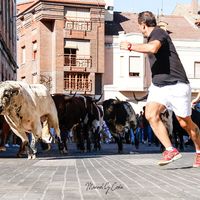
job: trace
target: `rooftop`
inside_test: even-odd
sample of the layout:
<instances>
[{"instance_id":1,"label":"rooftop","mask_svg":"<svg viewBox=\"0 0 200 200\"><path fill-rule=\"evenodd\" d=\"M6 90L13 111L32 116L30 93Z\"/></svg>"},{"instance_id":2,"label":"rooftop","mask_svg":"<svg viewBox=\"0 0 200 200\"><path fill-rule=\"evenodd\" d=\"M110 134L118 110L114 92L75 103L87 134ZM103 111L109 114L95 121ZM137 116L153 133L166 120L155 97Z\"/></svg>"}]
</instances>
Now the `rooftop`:
<instances>
[{"instance_id":1,"label":"rooftop","mask_svg":"<svg viewBox=\"0 0 200 200\"><path fill-rule=\"evenodd\" d=\"M90 5L105 6L105 4L104 0L24 0L24 2L17 4L17 8L18 12L19 13L23 12L33 5L39 2L43 2L60 3L64 3L77 4Z\"/></svg>"},{"instance_id":2,"label":"rooftop","mask_svg":"<svg viewBox=\"0 0 200 200\"><path fill-rule=\"evenodd\" d=\"M199 29L193 24L189 22L186 18L182 16L169 15L167 16L160 16L158 22L160 21L165 22L167 26L167 30L169 31L170 35L173 39L199 39L200 41L200 29ZM126 33L140 33L138 26L137 21L138 14L134 13L126 12L114 12L114 18L113 22L106 22L106 35L118 35L119 30L120 31L124 31Z\"/></svg>"}]
</instances>

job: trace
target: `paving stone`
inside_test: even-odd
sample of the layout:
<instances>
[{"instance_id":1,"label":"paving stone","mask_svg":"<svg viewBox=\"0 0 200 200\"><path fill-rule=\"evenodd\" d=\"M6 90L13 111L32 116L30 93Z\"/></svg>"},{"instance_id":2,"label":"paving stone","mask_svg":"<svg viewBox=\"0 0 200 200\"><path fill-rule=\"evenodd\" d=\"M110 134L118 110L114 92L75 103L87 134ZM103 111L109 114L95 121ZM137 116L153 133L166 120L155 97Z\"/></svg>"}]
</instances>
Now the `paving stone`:
<instances>
[{"instance_id":1,"label":"paving stone","mask_svg":"<svg viewBox=\"0 0 200 200\"><path fill-rule=\"evenodd\" d=\"M43 152L40 150L36 160L28 160L25 158L16 159L17 148L10 148L5 152L0 152L0 178L1 182L0 189L0 200L67 200L135 200L155 200L159 199L166 200L200 200L200 169L192 168L194 156L194 148L187 148L183 155L182 159L165 166L161 167L157 165L157 161L161 158L160 148L155 146L141 145L139 150L135 150L132 145L124 145L124 153L120 155L116 153L117 149L117 144L102 144L102 151L81 154L76 149L76 144L69 143L69 155L61 155L58 153L57 146L53 146L51 152ZM131 151L135 153L130 154Z\"/></svg>"}]
</instances>

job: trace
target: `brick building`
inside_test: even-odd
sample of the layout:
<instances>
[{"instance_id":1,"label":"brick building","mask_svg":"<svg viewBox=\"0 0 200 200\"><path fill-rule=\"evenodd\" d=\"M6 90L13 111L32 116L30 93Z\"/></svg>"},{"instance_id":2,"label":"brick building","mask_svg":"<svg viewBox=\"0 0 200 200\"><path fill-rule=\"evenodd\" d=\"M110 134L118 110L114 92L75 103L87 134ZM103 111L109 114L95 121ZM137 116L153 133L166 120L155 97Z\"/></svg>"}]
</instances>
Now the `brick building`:
<instances>
[{"instance_id":1,"label":"brick building","mask_svg":"<svg viewBox=\"0 0 200 200\"><path fill-rule=\"evenodd\" d=\"M16 22L15 18L16 14L16 1L12 0L1 0L0 3L0 28L1 26L0 33L0 81L11 80L16 80L16 73L17 69L16 58Z\"/></svg>"},{"instance_id":2,"label":"brick building","mask_svg":"<svg viewBox=\"0 0 200 200\"><path fill-rule=\"evenodd\" d=\"M102 75L104 71L104 28L105 4L103 0L36 0L23 3L17 5L17 32L19 40L17 45L18 53L18 63L19 67L17 76L18 80L23 80L29 83L43 83L50 89L51 93L66 93L75 92L83 94L102 94Z\"/></svg>"}]
</instances>

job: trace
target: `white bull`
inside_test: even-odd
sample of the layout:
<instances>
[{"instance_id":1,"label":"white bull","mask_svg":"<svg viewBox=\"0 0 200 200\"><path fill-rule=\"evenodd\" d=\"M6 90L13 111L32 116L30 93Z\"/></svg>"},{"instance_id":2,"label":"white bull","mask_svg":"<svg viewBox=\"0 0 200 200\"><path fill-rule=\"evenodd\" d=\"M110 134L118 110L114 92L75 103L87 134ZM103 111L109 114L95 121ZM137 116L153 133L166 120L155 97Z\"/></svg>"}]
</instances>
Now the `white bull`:
<instances>
[{"instance_id":1,"label":"white bull","mask_svg":"<svg viewBox=\"0 0 200 200\"><path fill-rule=\"evenodd\" d=\"M41 84L32 84L30 85L26 83L18 81L6 81L0 83L0 114L4 116L10 127L15 134L21 138L23 144L27 147L27 151L29 158L35 158L35 153L33 149L30 145L28 141L27 133L32 133L33 141L40 139L45 140L44 132L50 137L50 132L42 130L42 126L41 122L45 119L47 119L47 124L45 127L48 125L48 131L49 127L54 128L60 142L60 132L57 114L57 110L55 106L54 102L50 94L45 86Z\"/></svg>"}]
</instances>

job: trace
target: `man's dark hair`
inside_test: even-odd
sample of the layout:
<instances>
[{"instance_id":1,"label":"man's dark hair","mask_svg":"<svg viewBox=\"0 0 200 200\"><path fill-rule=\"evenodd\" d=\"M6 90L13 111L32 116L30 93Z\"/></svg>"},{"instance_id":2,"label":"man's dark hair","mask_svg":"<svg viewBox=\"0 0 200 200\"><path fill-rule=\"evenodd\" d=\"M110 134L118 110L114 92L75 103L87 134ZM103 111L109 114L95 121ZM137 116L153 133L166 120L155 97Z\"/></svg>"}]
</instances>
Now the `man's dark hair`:
<instances>
[{"instance_id":1,"label":"man's dark hair","mask_svg":"<svg viewBox=\"0 0 200 200\"><path fill-rule=\"evenodd\" d=\"M149 11L145 11L140 13L139 12L138 19L138 23L141 24L143 23L149 27L155 27L157 25L156 20L156 19L153 13Z\"/></svg>"}]
</instances>

